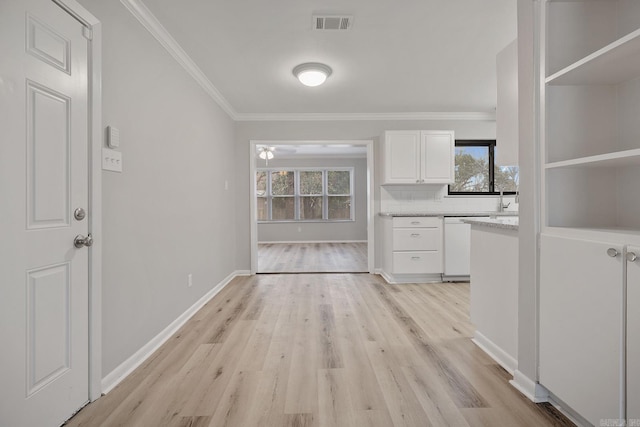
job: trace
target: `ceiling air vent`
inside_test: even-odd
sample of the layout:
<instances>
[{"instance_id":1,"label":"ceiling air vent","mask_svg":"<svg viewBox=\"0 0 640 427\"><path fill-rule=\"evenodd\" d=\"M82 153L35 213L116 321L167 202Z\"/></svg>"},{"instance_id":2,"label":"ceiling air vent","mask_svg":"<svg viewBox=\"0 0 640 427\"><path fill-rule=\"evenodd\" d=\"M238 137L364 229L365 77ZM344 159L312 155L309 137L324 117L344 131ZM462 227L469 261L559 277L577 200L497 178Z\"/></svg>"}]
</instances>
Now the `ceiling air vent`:
<instances>
[{"instance_id":1,"label":"ceiling air vent","mask_svg":"<svg viewBox=\"0 0 640 427\"><path fill-rule=\"evenodd\" d=\"M337 15L314 15L313 20L314 30L348 30L351 28L353 20L353 16Z\"/></svg>"}]
</instances>

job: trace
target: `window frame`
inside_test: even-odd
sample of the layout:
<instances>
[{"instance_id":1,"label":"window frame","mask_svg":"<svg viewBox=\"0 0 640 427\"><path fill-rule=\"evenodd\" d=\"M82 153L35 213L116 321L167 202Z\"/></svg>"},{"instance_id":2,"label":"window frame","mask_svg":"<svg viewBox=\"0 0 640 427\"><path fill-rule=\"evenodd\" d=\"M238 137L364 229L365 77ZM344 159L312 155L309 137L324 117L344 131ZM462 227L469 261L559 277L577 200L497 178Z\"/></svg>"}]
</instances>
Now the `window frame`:
<instances>
[{"instance_id":1,"label":"window frame","mask_svg":"<svg viewBox=\"0 0 640 427\"><path fill-rule=\"evenodd\" d=\"M256 168L256 174L253 179L255 180L258 173L265 173L267 182L264 196L258 196L257 189L253 196L256 203L259 198L266 198L266 203L267 219L258 219L257 223L296 223L300 222L309 223L328 223L351 222L355 222L355 204L354 183L355 167L277 167L275 168ZM289 195L281 196L272 194L272 173L281 171L294 172L294 219L273 220L273 209L272 204L273 198L284 197L293 197ZM301 194L300 189L301 184L300 177L300 172L322 172L322 219L301 219L301 200L305 197L317 197L320 195ZM337 195L328 193L328 172L333 171L349 172L350 180L349 194L343 194ZM328 215L329 207L329 197L338 196L343 197L347 196L351 198L349 219L329 219Z\"/></svg>"},{"instance_id":2,"label":"window frame","mask_svg":"<svg viewBox=\"0 0 640 427\"><path fill-rule=\"evenodd\" d=\"M488 147L488 152L489 158L488 162L489 168L489 191L485 192L479 192L469 191L459 192L451 191L451 185L447 185L447 192L449 196L491 196L500 195L500 191L495 191L495 156L496 140L455 140L455 147ZM503 195L515 195L518 191L503 191ZM455 161L455 154L454 156L454 163Z\"/></svg>"}]
</instances>

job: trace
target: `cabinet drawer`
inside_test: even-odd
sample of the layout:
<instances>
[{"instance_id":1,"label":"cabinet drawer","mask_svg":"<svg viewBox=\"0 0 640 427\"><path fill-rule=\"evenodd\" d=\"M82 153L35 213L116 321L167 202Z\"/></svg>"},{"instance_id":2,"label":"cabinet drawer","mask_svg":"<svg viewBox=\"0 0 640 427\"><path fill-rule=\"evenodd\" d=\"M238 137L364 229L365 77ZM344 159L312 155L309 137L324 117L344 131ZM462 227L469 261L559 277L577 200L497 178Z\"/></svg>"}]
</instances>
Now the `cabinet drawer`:
<instances>
[{"instance_id":1,"label":"cabinet drawer","mask_svg":"<svg viewBox=\"0 0 640 427\"><path fill-rule=\"evenodd\" d=\"M442 259L440 251L415 251L411 252L393 252L393 274L435 274L442 273Z\"/></svg>"},{"instance_id":2,"label":"cabinet drawer","mask_svg":"<svg viewBox=\"0 0 640 427\"><path fill-rule=\"evenodd\" d=\"M406 250L411 251L440 250L441 246L441 234L439 228L393 228L393 251L402 251Z\"/></svg>"},{"instance_id":3,"label":"cabinet drawer","mask_svg":"<svg viewBox=\"0 0 640 427\"><path fill-rule=\"evenodd\" d=\"M426 227L430 228L435 227L442 227L442 219L438 217L393 217L393 228L415 228Z\"/></svg>"}]
</instances>

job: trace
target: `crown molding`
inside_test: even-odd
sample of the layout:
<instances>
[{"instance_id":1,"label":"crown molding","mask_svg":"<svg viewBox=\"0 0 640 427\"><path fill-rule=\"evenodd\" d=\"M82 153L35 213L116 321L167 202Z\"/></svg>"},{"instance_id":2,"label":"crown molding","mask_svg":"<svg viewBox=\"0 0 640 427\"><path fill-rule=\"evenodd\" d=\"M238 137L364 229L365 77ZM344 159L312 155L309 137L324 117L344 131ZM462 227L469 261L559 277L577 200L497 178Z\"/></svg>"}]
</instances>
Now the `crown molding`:
<instances>
[{"instance_id":1,"label":"crown molding","mask_svg":"<svg viewBox=\"0 0 640 427\"><path fill-rule=\"evenodd\" d=\"M120 0L125 7L143 26L187 72L222 109L235 121L384 121L405 121L409 120L424 121L446 121L450 120L459 121L495 121L495 112L417 112L395 113L238 113L178 43L141 0Z\"/></svg>"},{"instance_id":2,"label":"crown molding","mask_svg":"<svg viewBox=\"0 0 640 427\"><path fill-rule=\"evenodd\" d=\"M231 105L218 90L198 66L182 48L178 43L141 0L121 0L121 2L127 9L171 55L201 86L233 120L237 120L238 114Z\"/></svg>"},{"instance_id":3,"label":"crown molding","mask_svg":"<svg viewBox=\"0 0 640 427\"><path fill-rule=\"evenodd\" d=\"M423 120L431 121L438 120L449 120L488 121L495 121L495 113L479 112L408 112L406 113L258 113L254 114L238 113L235 120L240 121L372 121Z\"/></svg>"}]
</instances>

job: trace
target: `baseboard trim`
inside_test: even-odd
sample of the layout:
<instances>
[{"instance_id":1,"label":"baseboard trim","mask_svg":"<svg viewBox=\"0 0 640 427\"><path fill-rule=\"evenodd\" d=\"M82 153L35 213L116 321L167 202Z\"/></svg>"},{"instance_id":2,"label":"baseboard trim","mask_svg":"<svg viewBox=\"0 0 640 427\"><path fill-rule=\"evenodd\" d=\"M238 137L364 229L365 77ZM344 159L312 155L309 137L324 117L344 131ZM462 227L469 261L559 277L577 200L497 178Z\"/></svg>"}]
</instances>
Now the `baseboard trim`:
<instances>
[{"instance_id":1,"label":"baseboard trim","mask_svg":"<svg viewBox=\"0 0 640 427\"><path fill-rule=\"evenodd\" d=\"M472 340L472 341L513 376L517 368L517 360L494 343L481 333L476 331Z\"/></svg>"},{"instance_id":2,"label":"baseboard trim","mask_svg":"<svg viewBox=\"0 0 640 427\"><path fill-rule=\"evenodd\" d=\"M535 403L549 402L549 393L547 389L538 383L532 380L520 371L516 369L513 380L510 381L510 384L530 400Z\"/></svg>"},{"instance_id":3,"label":"baseboard trim","mask_svg":"<svg viewBox=\"0 0 640 427\"><path fill-rule=\"evenodd\" d=\"M407 274L397 275L391 274L381 269L377 269L375 273L383 277L388 284L399 284L422 283L442 283L442 274Z\"/></svg>"},{"instance_id":4,"label":"baseboard trim","mask_svg":"<svg viewBox=\"0 0 640 427\"><path fill-rule=\"evenodd\" d=\"M258 244L306 244L327 243L367 243L367 240L316 240L314 241L259 241Z\"/></svg>"},{"instance_id":5,"label":"baseboard trim","mask_svg":"<svg viewBox=\"0 0 640 427\"><path fill-rule=\"evenodd\" d=\"M443 275L441 279L445 282L470 282L470 276L468 275Z\"/></svg>"},{"instance_id":6,"label":"baseboard trim","mask_svg":"<svg viewBox=\"0 0 640 427\"><path fill-rule=\"evenodd\" d=\"M162 331L136 352L102 379L101 384L102 394L107 394L129 375L147 359L162 345L200 309L236 277L250 275L250 271L244 270L237 270L226 277L203 296L177 318Z\"/></svg>"}]
</instances>

